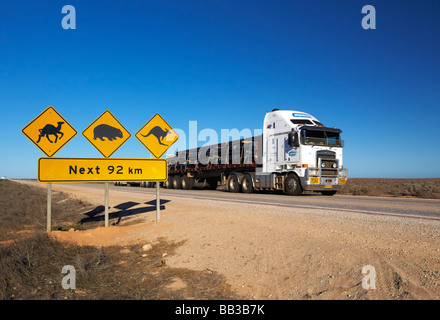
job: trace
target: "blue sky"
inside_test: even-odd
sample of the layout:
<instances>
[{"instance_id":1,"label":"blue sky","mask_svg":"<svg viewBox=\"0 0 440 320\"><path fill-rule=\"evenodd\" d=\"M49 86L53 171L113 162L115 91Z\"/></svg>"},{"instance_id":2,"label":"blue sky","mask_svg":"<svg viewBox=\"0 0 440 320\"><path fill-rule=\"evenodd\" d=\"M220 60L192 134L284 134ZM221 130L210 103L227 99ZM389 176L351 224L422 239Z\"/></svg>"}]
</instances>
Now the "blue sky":
<instances>
[{"instance_id":1,"label":"blue sky","mask_svg":"<svg viewBox=\"0 0 440 320\"><path fill-rule=\"evenodd\" d=\"M78 135L55 155L62 157L101 157L100 153L81 135L82 131L104 111L109 109L133 136L112 157L151 157L134 135L155 113L160 113L170 125L187 131L189 121L198 121L198 129L211 128L219 133L222 128L261 128L265 112L274 108L300 110L310 113L327 125L342 128L345 142L344 163L351 177L427 178L440 176L440 147L438 130L440 93L440 2L432 0L416 1L323 1L194 0L178 1L88 1L82 0L30 1L0 1L0 102L2 125L0 167L0 176L23 178L36 178L37 159L44 154L21 133L21 129L51 104L78 131ZM361 8L368 3L376 8L376 30L363 30ZM76 10L76 30L64 30L60 24L64 16L60 11L64 5L73 5Z\"/></svg>"}]
</instances>

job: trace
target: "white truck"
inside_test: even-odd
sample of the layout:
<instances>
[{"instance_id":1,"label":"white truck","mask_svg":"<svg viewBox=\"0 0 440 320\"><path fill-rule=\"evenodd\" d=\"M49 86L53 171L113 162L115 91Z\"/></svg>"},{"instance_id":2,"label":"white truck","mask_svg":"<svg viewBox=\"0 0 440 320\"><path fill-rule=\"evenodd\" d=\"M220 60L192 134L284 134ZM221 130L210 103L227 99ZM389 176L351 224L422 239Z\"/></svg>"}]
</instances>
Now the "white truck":
<instances>
[{"instance_id":1,"label":"white truck","mask_svg":"<svg viewBox=\"0 0 440 320\"><path fill-rule=\"evenodd\" d=\"M279 190L290 195L299 195L305 192L319 192L325 195L333 195L344 186L347 180L347 170L343 166L343 141L340 136L342 131L334 127L326 127L313 116L307 113L299 111L275 109L265 115L262 135L177 152L174 156L168 158L169 166L169 177L165 184L165 188L186 189L191 189L195 186L207 186L213 190L219 185L224 185L230 192L242 192L249 193L255 190Z\"/></svg>"}]
</instances>

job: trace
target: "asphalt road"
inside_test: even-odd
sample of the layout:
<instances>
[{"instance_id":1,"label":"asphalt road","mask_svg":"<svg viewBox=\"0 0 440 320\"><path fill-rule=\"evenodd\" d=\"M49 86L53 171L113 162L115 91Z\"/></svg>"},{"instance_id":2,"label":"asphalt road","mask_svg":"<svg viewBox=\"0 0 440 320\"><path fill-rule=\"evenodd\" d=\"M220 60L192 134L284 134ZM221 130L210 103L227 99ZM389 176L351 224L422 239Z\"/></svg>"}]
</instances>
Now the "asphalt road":
<instances>
[{"instance_id":1,"label":"asphalt road","mask_svg":"<svg viewBox=\"0 0 440 320\"><path fill-rule=\"evenodd\" d=\"M323 196L318 194L298 196L289 196L275 193L261 192L249 194L237 193L232 193L220 190L177 190L160 188L160 195L162 200L168 197L178 197L190 199L203 199L203 200L235 202L282 206L285 207L295 207L315 209L327 209L364 214L399 216L411 218L420 218L434 220L440 220L440 200L407 198L387 197L351 196L345 195ZM110 189L110 197L112 190L116 190L137 193L156 194L156 188L144 188L132 186L115 186L109 183ZM102 188L104 193L104 188L103 184L74 184L77 186L81 185L85 188Z\"/></svg>"}]
</instances>

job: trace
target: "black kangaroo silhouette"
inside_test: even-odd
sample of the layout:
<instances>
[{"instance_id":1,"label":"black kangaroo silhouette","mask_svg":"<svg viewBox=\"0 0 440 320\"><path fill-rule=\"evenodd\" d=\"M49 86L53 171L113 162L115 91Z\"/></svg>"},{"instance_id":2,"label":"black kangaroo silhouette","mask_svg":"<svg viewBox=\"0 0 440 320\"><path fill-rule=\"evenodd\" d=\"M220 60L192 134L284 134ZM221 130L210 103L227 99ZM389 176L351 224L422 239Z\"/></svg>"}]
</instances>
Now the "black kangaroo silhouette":
<instances>
[{"instance_id":1,"label":"black kangaroo silhouette","mask_svg":"<svg viewBox=\"0 0 440 320\"><path fill-rule=\"evenodd\" d=\"M45 136L48 140L48 141L52 143L56 143L58 139L58 138L58 134L62 135L61 136L59 139L61 139L62 138L64 134L60 131L61 129L62 124L64 124L64 122L57 122L58 126L56 127L53 125L49 124L45 125L45 127L41 129L39 129L40 132L37 143L39 143L42 137ZM55 135L55 140L54 142L49 139L49 135Z\"/></svg>"},{"instance_id":2,"label":"black kangaroo silhouette","mask_svg":"<svg viewBox=\"0 0 440 320\"><path fill-rule=\"evenodd\" d=\"M168 146L168 145L161 142L167 135L170 131L167 129L162 129L162 128L158 126L154 126L147 135L144 135L140 134L144 137L149 137L147 136L152 135L156 137L160 145Z\"/></svg>"}]
</instances>

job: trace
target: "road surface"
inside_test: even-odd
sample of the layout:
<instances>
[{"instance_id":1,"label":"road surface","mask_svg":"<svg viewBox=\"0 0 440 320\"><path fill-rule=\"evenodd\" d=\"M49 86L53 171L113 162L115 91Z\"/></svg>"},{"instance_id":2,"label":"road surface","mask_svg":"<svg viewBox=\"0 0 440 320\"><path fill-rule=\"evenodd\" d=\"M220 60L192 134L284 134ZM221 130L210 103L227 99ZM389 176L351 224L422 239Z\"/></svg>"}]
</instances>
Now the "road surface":
<instances>
[{"instance_id":1,"label":"road surface","mask_svg":"<svg viewBox=\"0 0 440 320\"><path fill-rule=\"evenodd\" d=\"M313 209L330 209L340 211L347 211L356 213L394 216L440 220L440 200L390 197L353 196L347 195L323 196L317 194L298 196L289 196L282 194L263 192L249 194L239 193L232 193L221 190L178 190L161 188L160 192L161 198L172 197L207 200L272 205L287 207L295 207ZM132 186L114 186L110 183L110 190L127 191L127 192L153 194L157 193L155 188L144 188ZM78 187L104 189L103 184L70 184Z\"/></svg>"}]
</instances>

